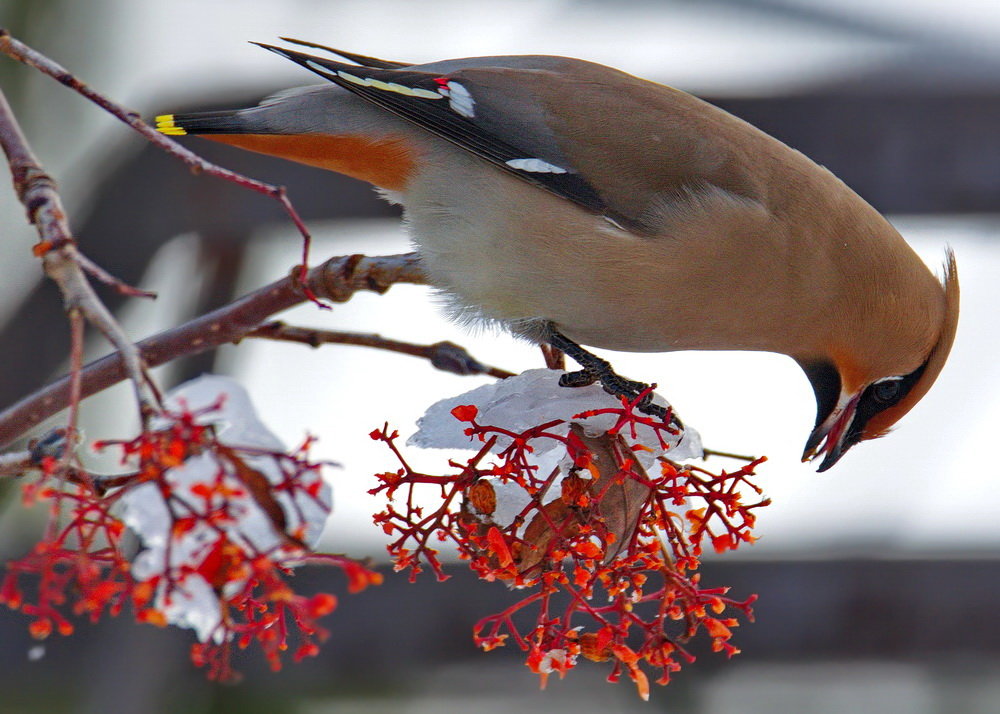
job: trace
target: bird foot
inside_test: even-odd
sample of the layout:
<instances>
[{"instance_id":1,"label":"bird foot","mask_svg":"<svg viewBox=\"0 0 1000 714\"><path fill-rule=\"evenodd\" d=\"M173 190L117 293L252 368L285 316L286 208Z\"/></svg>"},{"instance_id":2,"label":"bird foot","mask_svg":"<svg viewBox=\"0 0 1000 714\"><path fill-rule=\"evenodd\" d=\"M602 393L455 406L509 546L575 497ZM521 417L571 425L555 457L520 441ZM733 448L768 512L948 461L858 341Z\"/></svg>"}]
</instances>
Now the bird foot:
<instances>
[{"instance_id":1,"label":"bird foot","mask_svg":"<svg viewBox=\"0 0 1000 714\"><path fill-rule=\"evenodd\" d=\"M565 373L559 380L560 387L578 387L587 386L599 382L606 392L634 403L640 412L665 421L670 410L652 402L653 393L650 385L623 377L615 372L610 363L594 355L552 328L550 332L549 341L551 345L561 350L578 362L584 368L578 371ZM679 420L671 415L671 422L681 427Z\"/></svg>"},{"instance_id":2,"label":"bird foot","mask_svg":"<svg viewBox=\"0 0 1000 714\"><path fill-rule=\"evenodd\" d=\"M600 380L599 377L593 370L587 369L583 369L573 372L567 372L562 375L559 380L559 385L563 387L579 387L588 386Z\"/></svg>"}]
</instances>

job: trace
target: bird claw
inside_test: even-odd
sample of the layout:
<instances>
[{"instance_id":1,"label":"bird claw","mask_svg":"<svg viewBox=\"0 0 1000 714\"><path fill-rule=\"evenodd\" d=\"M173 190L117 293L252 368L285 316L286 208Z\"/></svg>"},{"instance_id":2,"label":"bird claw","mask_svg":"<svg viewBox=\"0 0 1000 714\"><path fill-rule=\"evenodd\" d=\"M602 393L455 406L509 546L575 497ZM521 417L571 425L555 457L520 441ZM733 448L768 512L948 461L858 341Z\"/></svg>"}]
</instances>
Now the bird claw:
<instances>
[{"instance_id":1,"label":"bird claw","mask_svg":"<svg viewBox=\"0 0 1000 714\"><path fill-rule=\"evenodd\" d=\"M667 408L653 403L653 392L649 384L625 378L615 372L609 362L592 354L557 331L552 327L549 336L549 343L564 352L579 363L584 368L575 372L567 372L560 377L559 384L564 387L581 387L599 382L606 392L634 404L638 411L649 416L665 421L670 417L671 424L681 427L680 423Z\"/></svg>"},{"instance_id":2,"label":"bird claw","mask_svg":"<svg viewBox=\"0 0 1000 714\"><path fill-rule=\"evenodd\" d=\"M602 385L607 393L617 396L624 397L631 402L641 398L638 404L642 406L649 403L652 399L652 393L649 384L627 379L610 370L601 380Z\"/></svg>"},{"instance_id":3,"label":"bird claw","mask_svg":"<svg viewBox=\"0 0 1000 714\"><path fill-rule=\"evenodd\" d=\"M597 382L600 378L592 369L582 369L574 372L567 372L560 377L559 381L559 385L563 387L579 387L588 386Z\"/></svg>"},{"instance_id":4,"label":"bird claw","mask_svg":"<svg viewBox=\"0 0 1000 714\"><path fill-rule=\"evenodd\" d=\"M631 403L635 403L638 410L648 415L662 418L666 417L666 409L652 403L653 394L650 390L650 385L622 377L610 369L602 372L592 368L585 368L574 372L568 372L562 375L559 380L559 386L572 388L587 386L599 382L606 393L627 400Z\"/></svg>"}]
</instances>

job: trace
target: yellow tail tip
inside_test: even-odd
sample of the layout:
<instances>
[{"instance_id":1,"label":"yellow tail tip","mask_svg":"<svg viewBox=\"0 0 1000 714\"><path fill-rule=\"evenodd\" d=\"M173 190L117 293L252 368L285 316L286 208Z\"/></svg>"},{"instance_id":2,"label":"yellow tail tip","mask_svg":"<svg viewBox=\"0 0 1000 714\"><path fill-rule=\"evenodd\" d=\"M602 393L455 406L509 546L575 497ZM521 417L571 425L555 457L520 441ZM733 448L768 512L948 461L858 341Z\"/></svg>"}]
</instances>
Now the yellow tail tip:
<instances>
[{"instance_id":1,"label":"yellow tail tip","mask_svg":"<svg viewBox=\"0 0 1000 714\"><path fill-rule=\"evenodd\" d=\"M155 126L156 130L166 135L177 136L186 135L187 133L183 128L176 125L173 114L168 114L164 115L160 115L155 118Z\"/></svg>"}]
</instances>

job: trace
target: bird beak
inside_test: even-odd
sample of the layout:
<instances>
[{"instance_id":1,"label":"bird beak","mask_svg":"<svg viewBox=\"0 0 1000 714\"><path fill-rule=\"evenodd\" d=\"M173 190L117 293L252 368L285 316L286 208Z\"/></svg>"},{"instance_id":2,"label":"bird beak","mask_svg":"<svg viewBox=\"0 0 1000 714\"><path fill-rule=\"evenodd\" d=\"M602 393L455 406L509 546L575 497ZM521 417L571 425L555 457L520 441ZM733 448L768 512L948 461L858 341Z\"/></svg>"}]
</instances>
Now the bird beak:
<instances>
[{"instance_id":1,"label":"bird beak","mask_svg":"<svg viewBox=\"0 0 1000 714\"><path fill-rule=\"evenodd\" d=\"M814 429L807 441L802 460L804 462L814 460L825 454L825 457L817 470L822 473L832 467L843 455L849 448L851 444L846 442L846 438L855 415L860 395L859 393L852 395L842 395L837 405L823 422Z\"/></svg>"}]
</instances>

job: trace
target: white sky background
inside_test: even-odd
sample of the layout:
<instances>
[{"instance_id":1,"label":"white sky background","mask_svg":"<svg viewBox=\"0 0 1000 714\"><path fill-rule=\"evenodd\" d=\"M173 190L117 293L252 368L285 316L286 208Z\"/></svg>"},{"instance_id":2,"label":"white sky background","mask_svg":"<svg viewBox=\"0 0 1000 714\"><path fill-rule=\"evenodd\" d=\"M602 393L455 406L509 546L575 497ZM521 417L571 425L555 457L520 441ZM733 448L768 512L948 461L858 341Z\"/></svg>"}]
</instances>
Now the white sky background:
<instances>
[{"instance_id":1,"label":"white sky background","mask_svg":"<svg viewBox=\"0 0 1000 714\"><path fill-rule=\"evenodd\" d=\"M694 91L739 94L781 92L855 72L902 55L904 44L788 20L722 3L609 3L538 0L475 5L465 2L245 0L237 4L215 0L176 0L168 4L97 0L73 5L51 25L68 33L38 47L83 74L92 84L149 115L221 90L270 90L314 81L300 70L245 42L296 36L386 58L419 61L449 56L535 52L581 56ZM957 249L963 291L963 318L954 354L935 388L891 437L853 449L833 471L818 475L797 460L816 413L811 390L799 370L786 358L760 354L614 355L614 364L624 375L660 382L662 392L712 448L769 455L760 480L776 503L761 513L761 542L750 554L910 554L975 547L1000 552L1000 502L990 450L1000 418L1000 382L995 307L1000 301L999 220L897 220L927 261L937 268L946 241ZM369 473L394 466L387 453L365 435L388 419L407 435L414 420L433 400L472 388L481 381L438 373L415 359L358 348L331 347L316 351L294 345L254 344L226 349L227 358L274 430L291 444L310 432L321 437L319 453L346 465L334 475L335 513L330 548L377 554L379 534L370 524L371 505L360 495L374 484ZM391 337L428 342L451 338L481 359L516 371L539 365L537 351L503 336L469 335L442 320L422 287L396 286L385 296L362 295L324 315L308 307L283 317L291 322L380 332ZM125 130L55 86L39 85L29 135L73 203ZM788 0L805 8L842 6L866 21L976 42L1000 32L1000 3L948 3L944 17L940 2ZM31 231L5 229L20 224L20 209L0 190L0 255L6 279L0 283L0 306L8 305L38 271L29 253ZM168 247L147 281L164 295L156 305L136 305L129 323L137 337L169 324L169 295L192 272L184 241ZM329 242L320 241L313 259L335 252L396 252L408 249L398 225L338 222L315 227ZM299 245L291 224L256 243L246 289L283 275L297 259ZM111 423L91 428L90 437L121 435L120 427ZM102 397L87 406L92 413L112 411L113 397ZM85 25L102 7L107 15L102 25Z\"/></svg>"}]
</instances>

